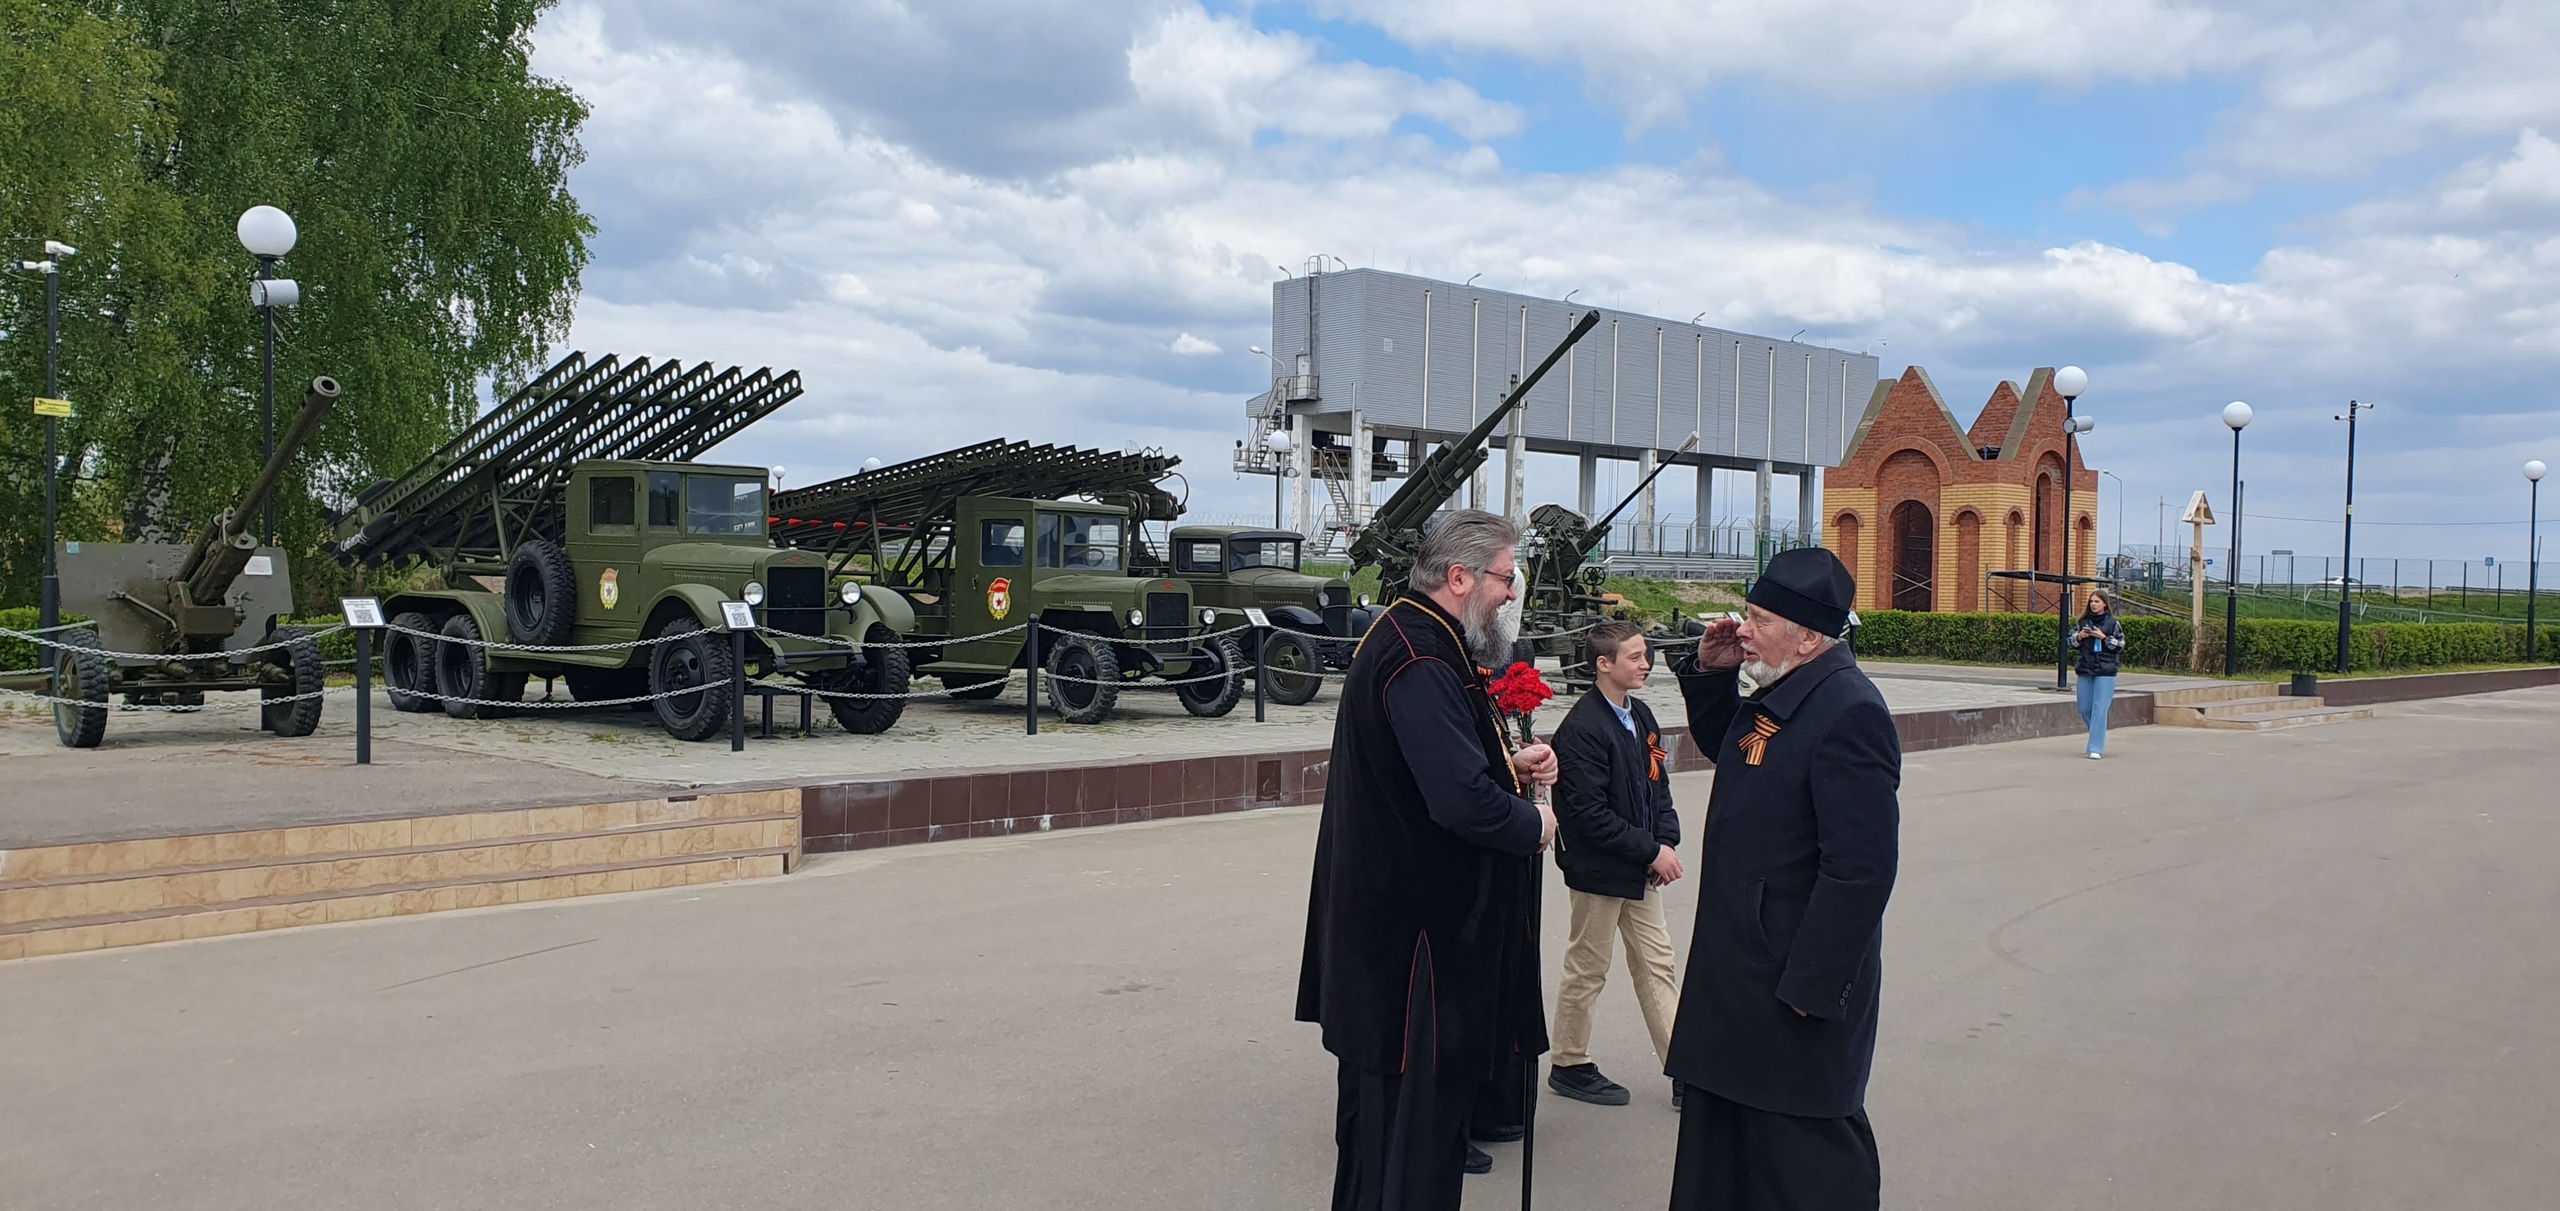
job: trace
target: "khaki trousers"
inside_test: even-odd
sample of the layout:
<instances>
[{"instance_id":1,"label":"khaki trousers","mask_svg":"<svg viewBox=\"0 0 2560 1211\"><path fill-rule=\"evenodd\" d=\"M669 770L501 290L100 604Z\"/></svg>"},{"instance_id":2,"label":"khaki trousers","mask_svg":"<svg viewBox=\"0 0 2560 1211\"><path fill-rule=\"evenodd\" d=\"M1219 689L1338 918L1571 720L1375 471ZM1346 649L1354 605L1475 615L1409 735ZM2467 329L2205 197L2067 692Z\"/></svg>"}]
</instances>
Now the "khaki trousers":
<instances>
[{"instance_id":1,"label":"khaki trousers","mask_svg":"<svg viewBox=\"0 0 2560 1211\"><path fill-rule=\"evenodd\" d=\"M1569 890L1570 928L1555 1016L1553 1064L1562 1068L1589 1063L1590 1013L1610 969L1612 939L1623 939L1634 990L1658 1059L1666 1062L1678 997L1661 890L1649 887L1641 901Z\"/></svg>"}]
</instances>

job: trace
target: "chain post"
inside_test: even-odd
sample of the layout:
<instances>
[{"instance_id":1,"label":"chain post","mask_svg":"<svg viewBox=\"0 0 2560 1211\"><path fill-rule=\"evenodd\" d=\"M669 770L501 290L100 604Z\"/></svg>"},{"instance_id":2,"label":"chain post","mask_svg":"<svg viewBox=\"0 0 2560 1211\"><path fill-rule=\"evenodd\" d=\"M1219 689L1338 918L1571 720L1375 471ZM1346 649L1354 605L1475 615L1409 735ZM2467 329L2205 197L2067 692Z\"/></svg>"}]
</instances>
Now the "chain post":
<instances>
[{"instance_id":1,"label":"chain post","mask_svg":"<svg viewBox=\"0 0 2560 1211\"><path fill-rule=\"evenodd\" d=\"M1038 736L1038 697L1041 656L1040 629L1040 616L1035 612L1027 621L1025 724L1027 736Z\"/></svg>"},{"instance_id":2,"label":"chain post","mask_svg":"<svg viewBox=\"0 0 2560 1211\"><path fill-rule=\"evenodd\" d=\"M370 710L372 645L370 628L358 628L356 636L357 656L355 679L356 761L357 765L369 765L371 761Z\"/></svg>"},{"instance_id":3,"label":"chain post","mask_svg":"<svg viewBox=\"0 0 2560 1211\"><path fill-rule=\"evenodd\" d=\"M1255 652L1255 722L1267 722L1266 707L1267 656L1268 628L1259 628L1256 633Z\"/></svg>"},{"instance_id":4,"label":"chain post","mask_svg":"<svg viewBox=\"0 0 2560 1211\"><path fill-rule=\"evenodd\" d=\"M746 682L745 633L733 627L730 631L733 662L733 697L731 727L732 752L742 752L745 746L745 708Z\"/></svg>"}]
</instances>

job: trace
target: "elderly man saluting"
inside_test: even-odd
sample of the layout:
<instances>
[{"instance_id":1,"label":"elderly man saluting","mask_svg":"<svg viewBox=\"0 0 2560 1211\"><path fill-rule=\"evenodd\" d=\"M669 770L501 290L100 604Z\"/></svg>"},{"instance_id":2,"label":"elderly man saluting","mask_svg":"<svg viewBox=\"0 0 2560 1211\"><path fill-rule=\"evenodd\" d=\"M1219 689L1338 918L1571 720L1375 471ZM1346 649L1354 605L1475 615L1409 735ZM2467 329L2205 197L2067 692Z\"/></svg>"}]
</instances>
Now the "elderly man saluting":
<instances>
[{"instance_id":1,"label":"elderly man saluting","mask_svg":"<svg viewBox=\"0 0 2560 1211\"><path fill-rule=\"evenodd\" d=\"M1694 739L1717 765L1699 860L1698 910L1666 1070L1686 1087L1670 1205L1673 1211L1877 1208L1880 1200L1879 1158L1863 1105L1876 1041L1882 920L1897 870L1900 746L1886 703L1841 642L1854 598L1854 580L1831 552L1816 547L1777 554L1748 595L1747 620L1712 622L1679 676ZM1755 683L1751 697L1740 697L1737 670Z\"/></svg>"},{"instance_id":2,"label":"elderly man saluting","mask_svg":"<svg viewBox=\"0 0 2560 1211\"><path fill-rule=\"evenodd\" d=\"M1551 810L1531 798L1531 786L1554 783L1556 759L1544 743L1511 751L1486 687L1484 667L1506 661L1517 628L1501 612L1513 598L1519 530L1498 516L1467 509L1446 514L1427 532L1410 577L1411 590L1386 609L1363 638L1344 685L1318 837L1296 1017L1321 1024L1324 1047L1339 1059L1334 1209L1455 1210L1460 1205L1467 1119L1479 1087L1511 1056L1533 1057L1546 1049L1531 901L1538 854L1556 827Z\"/></svg>"}]
</instances>

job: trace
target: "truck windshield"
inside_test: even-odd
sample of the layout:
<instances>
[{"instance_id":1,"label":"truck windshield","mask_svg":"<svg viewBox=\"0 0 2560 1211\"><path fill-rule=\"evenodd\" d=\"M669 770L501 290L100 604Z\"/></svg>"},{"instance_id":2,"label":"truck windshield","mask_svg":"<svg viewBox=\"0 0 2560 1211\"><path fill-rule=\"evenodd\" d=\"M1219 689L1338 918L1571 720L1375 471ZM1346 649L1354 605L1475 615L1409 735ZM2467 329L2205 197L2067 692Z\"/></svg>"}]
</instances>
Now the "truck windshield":
<instances>
[{"instance_id":1,"label":"truck windshield","mask_svg":"<svg viewBox=\"0 0 2560 1211\"><path fill-rule=\"evenodd\" d=\"M1178 573L1216 575L1222 571L1220 555L1221 544L1214 540L1184 540L1176 543L1177 551L1176 568Z\"/></svg>"},{"instance_id":2,"label":"truck windshield","mask_svg":"<svg viewBox=\"0 0 2560 1211\"><path fill-rule=\"evenodd\" d=\"M1043 567L1085 571L1119 571L1122 566L1122 518L1108 516L1044 514L1039 517L1038 530L1039 559Z\"/></svg>"},{"instance_id":3,"label":"truck windshield","mask_svg":"<svg viewBox=\"0 0 2560 1211\"><path fill-rule=\"evenodd\" d=\"M766 531L766 486L763 480L699 474L686 476L687 511L686 528L690 534L762 536Z\"/></svg>"},{"instance_id":4,"label":"truck windshield","mask_svg":"<svg viewBox=\"0 0 2560 1211\"><path fill-rule=\"evenodd\" d=\"M1276 568L1294 571L1300 568L1300 544L1294 541L1278 540L1243 540L1233 543L1230 555L1229 571L1239 571L1250 568Z\"/></svg>"}]
</instances>

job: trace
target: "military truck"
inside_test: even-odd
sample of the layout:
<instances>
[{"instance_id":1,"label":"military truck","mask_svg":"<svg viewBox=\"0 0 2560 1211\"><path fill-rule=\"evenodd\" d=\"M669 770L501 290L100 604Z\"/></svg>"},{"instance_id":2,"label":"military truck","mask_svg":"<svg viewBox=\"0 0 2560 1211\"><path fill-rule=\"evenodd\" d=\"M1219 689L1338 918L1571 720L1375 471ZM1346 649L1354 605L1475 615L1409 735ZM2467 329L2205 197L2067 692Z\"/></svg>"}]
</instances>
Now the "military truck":
<instances>
[{"instance_id":1,"label":"military truck","mask_svg":"<svg viewBox=\"0 0 2560 1211\"><path fill-rule=\"evenodd\" d=\"M693 458L801 394L798 375L571 354L403 477L374 485L340 521L336 557L350 564L421 560L438 572L441 585L386 595L385 676L393 707L477 719L521 699L531 678L563 681L579 701L647 700L670 735L696 741L723 731L733 710L735 664L720 605L744 601L762 628L745 639L748 670L758 677L789 677L821 690L879 695L827 699L837 723L860 735L886 731L902 714L909 669L896 640L913 627L913 612L897 593L858 586L831 590L823 559L809 552L776 548L769 536L768 475L763 467L699 464Z\"/></svg>"},{"instance_id":2,"label":"military truck","mask_svg":"<svg viewBox=\"0 0 2560 1211\"><path fill-rule=\"evenodd\" d=\"M336 403L341 391L333 379L314 378L301 409L246 494L187 544L68 542L58 556L66 607L94 620L94 631L60 631L52 662L57 738L66 747L89 748L102 743L112 696L132 705L201 706L206 692L257 690L262 696L261 726L282 737L301 737L315 731L322 714L323 664L316 640L300 628L281 624L295 605L285 551L259 543L253 527L285 470Z\"/></svg>"},{"instance_id":3,"label":"military truck","mask_svg":"<svg viewBox=\"0 0 2560 1211\"><path fill-rule=\"evenodd\" d=\"M1322 684L1321 672L1347 670L1352 650L1378 612L1373 602L1356 600L1346 578L1314 576L1300 570L1304 538L1294 531L1246 527L1194 525L1172 528L1164 568L1191 584L1196 600L1215 612L1213 628L1224 631L1248 624L1246 608L1260 609L1272 625L1243 644L1249 659L1253 638L1261 640L1270 699L1288 706L1312 701Z\"/></svg>"},{"instance_id":4,"label":"military truck","mask_svg":"<svg viewBox=\"0 0 2560 1211\"><path fill-rule=\"evenodd\" d=\"M1154 676L1175 682L1173 693L1193 716L1216 717L1230 713L1242 695L1247 662L1234 635L1216 635L1216 611L1199 605L1182 577L1134 574L1133 545L1139 521L1177 516L1180 504L1158 485L1176 460L1159 452L1124 454L998 440L982 443L777 495L777 541L825 553L837 583L892 590L912 606L918 647L910 652L914 673L937 679L956 699L991 700L1031 655L1025 624L1036 619L1049 706L1065 722L1094 723L1109 718L1124 687Z\"/></svg>"}]
</instances>

